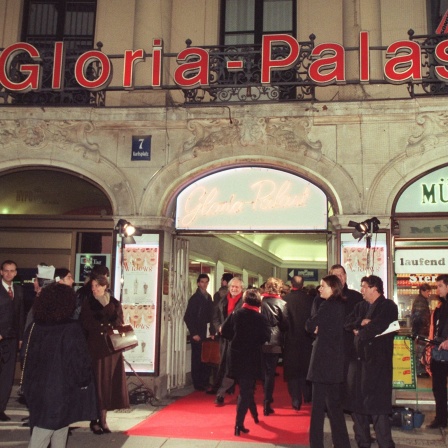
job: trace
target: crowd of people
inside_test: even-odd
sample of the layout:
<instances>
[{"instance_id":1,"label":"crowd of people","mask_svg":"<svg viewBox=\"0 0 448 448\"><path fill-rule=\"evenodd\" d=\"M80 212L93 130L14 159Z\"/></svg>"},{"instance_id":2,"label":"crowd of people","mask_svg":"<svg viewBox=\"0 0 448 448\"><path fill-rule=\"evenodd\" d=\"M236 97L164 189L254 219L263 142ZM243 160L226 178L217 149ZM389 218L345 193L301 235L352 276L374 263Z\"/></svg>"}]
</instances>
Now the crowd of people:
<instances>
[{"instance_id":1,"label":"crowd of people","mask_svg":"<svg viewBox=\"0 0 448 448\"><path fill-rule=\"evenodd\" d=\"M198 289L188 303L185 319L195 351L192 355L192 376L195 389L216 394L215 405L225 406L225 392L234 389L237 383L239 391L236 410L235 435L239 436L250 431L243 425L248 410L256 423L260 422L254 398L255 383L258 379L263 388L263 415L267 417L275 413L274 398L277 367L282 360L283 374L293 409L299 411L304 403L311 403L310 436L310 448L324 448L324 418L328 415L334 448L350 447L345 414L351 414L356 442L360 448L370 447L372 442L369 426L373 425L378 445L382 448L394 448L389 416L392 412L392 361L394 332L388 332L389 325L398 320L398 308L394 302L385 298L382 279L374 275L362 277L361 293L348 288L346 272L342 265L334 265L321 281L318 290L306 291L303 276L294 276L288 289L280 278L271 277L259 288L246 288L239 277L229 278L226 273L225 283L213 300L207 291L209 279L205 273L198 277ZM219 339L221 359L217 374L211 377L210 366L200 360L201 345L206 338ZM200 379L193 373L206 369Z\"/></svg>"},{"instance_id":2,"label":"crowd of people","mask_svg":"<svg viewBox=\"0 0 448 448\"><path fill-rule=\"evenodd\" d=\"M0 266L0 421L9 421L10 417L5 412L13 384L18 350L22 366L21 391L29 411L30 448L62 448L66 446L70 423L81 421L90 421L90 428L95 435L111 432L106 419L108 410L129 408L129 400L122 352L111 352L104 336L106 328L123 324L123 314L121 303L113 297L109 287L109 269L104 266L95 266L85 284L75 293L73 286L74 280L70 271L64 267L56 269L43 263L38 266L36 277L33 281L35 295L30 310L25 314L23 288L13 281L17 275L17 264L12 260L5 260Z\"/></svg>"},{"instance_id":3,"label":"crowd of people","mask_svg":"<svg viewBox=\"0 0 448 448\"><path fill-rule=\"evenodd\" d=\"M390 415L392 411L392 363L394 332L388 331L390 324L398 319L398 305L385 297L382 278L373 275L361 278L360 293L348 288L346 272L342 265L334 265L321 281L318 290L305 288L303 276L294 276L288 289L280 278L271 277L259 288L245 286L242 280L227 273L223 275L220 288L212 299L207 290L210 280L207 274L200 274L197 280L197 290L188 301L184 319L190 333L191 351L191 372L194 389L215 395L215 406L224 406L226 393L238 392L234 434L238 436L249 432L244 423L248 410L256 424L260 422L254 395L257 379L263 390L263 414L266 418L275 413L274 396L278 365L281 359L292 409L299 411L304 403L311 403L310 448L323 448L324 417L329 417L333 446L339 448L350 447L345 414L351 415L357 447L366 448L372 445L371 424L380 448L393 448ZM107 327L123 324L123 308L109 290L109 270L103 266L95 266L87 282L75 293L73 276L68 269L39 264L34 283L35 298L29 311L25 313L23 290L15 281L18 265L12 260L5 260L0 267L0 421L11 420L5 411L14 380L16 355L19 350L22 367L21 389L29 410L30 448L65 447L70 424L82 420L90 421L90 430L97 435L111 432L107 422L107 410L130 408L122 352L111 352L104 336ZM425 284L420 287L420 296L415 300L412 311L412 332L427 337L438 343L439 350L448 350L448 274L436 277L438 305L431 314L428 303L431 287ZM431 372L436 408L435 418L428 428L447 427L447 365L432 359L426 369ZM215 369L201 360L202 344L208 338L219 340L221 362Z\"/></svg>"}]
</instances>

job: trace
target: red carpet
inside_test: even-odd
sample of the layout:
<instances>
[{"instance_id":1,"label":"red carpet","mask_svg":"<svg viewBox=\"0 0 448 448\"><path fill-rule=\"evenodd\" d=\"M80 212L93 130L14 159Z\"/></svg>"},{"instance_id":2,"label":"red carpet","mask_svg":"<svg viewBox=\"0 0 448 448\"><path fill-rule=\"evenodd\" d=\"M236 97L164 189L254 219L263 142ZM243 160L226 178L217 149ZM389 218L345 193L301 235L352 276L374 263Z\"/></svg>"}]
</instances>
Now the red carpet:
<instances>
[{"instance_id":1,"label":"red carpet","mask_svg":"<svg viewBox=\"0 0 448 448\"><path fill-rule=\"evenodd\" d=\"M293 410L291 404L286 385L281 376L277 376L274 394L274 402L272 406L276 413L264 417L262 406L263 399L261 382L257 384L256 400L260 422L257 426L253 421L249 411L246 416L245 425L251 431L247 434L241 434L240 438L233 435L236 413L236 405L238 389L234 395L225 395L225 406L217 407L214 403L215 396L196 391L185 397L180 398L168 406L155 413L143 422L127 431L127 435L175 438L220 440L282 444L292 444L309 445L309 435L310 405L303 405L300 411Z\"/></svg>"}]
</instances>

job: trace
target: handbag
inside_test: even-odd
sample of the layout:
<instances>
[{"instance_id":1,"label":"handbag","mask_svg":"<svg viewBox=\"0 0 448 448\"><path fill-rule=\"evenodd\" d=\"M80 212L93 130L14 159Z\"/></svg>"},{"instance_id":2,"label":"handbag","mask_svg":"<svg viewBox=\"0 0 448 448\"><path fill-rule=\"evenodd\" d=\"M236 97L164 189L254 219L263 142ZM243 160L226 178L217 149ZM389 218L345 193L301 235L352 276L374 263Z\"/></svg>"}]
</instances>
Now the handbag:
<instances>
[{"instance_id":1,"label":"handbag","mask_svg":"<svg viewBox=\"0 0 448 448\"><path fill-rule=\"evenodd\" d=\"M437 362L441 362L443 363L448 362L448 350L439 350L438 346L434 347L433 347L431 351L431 357L433 361Z\"/></svg>"},{"instance_id":2,"label":"handbag","mask_svg":"<svg viewBox=\"0 0 448 448\"><path fill-rule=\"evenodd\" d=\"M138 345L138 340L133 328L131 325L125 325L123 326L117 326L109 328L106 333L105 336L107 344L111 353L115 353L130 350Z\"/></svg>"},{"instance_id":3,"label":"handbag","mask_svg":"<svg viewBox=\"0 0 448 448\"><path fill-rule=\"evenodd\" d=\"M220 345L219 341L216 341L211 339L207 339L202 342L201 356L201 360L203 363L217 365L220 363Z\"/></svg>"}]
</instances>

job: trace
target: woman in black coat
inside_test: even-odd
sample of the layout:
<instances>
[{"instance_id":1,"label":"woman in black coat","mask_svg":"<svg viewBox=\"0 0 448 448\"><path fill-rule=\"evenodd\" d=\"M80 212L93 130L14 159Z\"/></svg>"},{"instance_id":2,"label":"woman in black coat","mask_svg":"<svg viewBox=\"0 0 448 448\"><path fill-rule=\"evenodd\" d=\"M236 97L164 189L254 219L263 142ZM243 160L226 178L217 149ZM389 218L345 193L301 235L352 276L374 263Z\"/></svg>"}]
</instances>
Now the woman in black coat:
<instances>
[{"instance_id":1,"label":"woman in black coat","mask_svg":"<svg viewBox=\"0 0 448 448\"><path fill-rule=\"evenodd\" d=\"M108 291L109 283L107 277L102 275L94 275L91 280L93 295L88 297L82 304L80 320L87 337L87 343L91 357L97 388L97 395L100 412L100 419L91 421L90 427L94 434L111 433L106 420L108 410L129 408L129 397L127 387L123 356L121 352L111 354L104 335L109 326L123 325L123 314L122 307L119 301L110 295Z\"/></svg>"},{"instance_id":2,"label":"woman in black coat","mask_svg":"<svg viewBox=\"0 0 448 448\"><path fill-rule=\"evenodd\" d=\"M306 327L309 332L315 334L316 338L313 344L313 349L307 379L313 383L312 396L313 396L310 428L310 448L324 448L323 435L325 411L329 417L334 448L348 448L350 444L343 410L341 392L341 384L345 381L344 374L344 329L345 311L344 298L342 294L343 287L338 277L334 275L328 275L322 279L319 290L321 298L325 300L314 315L307 321Z\"/></svg>"},{"instance_id":3,"label":"woman in black coat","mask_svg":"<svg viewBox=\"0 0 448 448\"><path fill-rule=\"evenodd\" d=\"M259 311L261 303L261 297L257 290L249 289L243 294L243 307L229 315L222 326L221 331L222 336L231 342L230 355L230 368L229 375L238 381L240 392L238 399L235 431L235 435L239 436L241 432L246 433L250 431L244 427L244 418L249 408L255 422L258 423L258 415L254 399L255 382L261 375L261 346L270 339L270 328L267 320Z\"/></svg>"},{"instance_id":4,"label":"woman in black coat","mask_svg":"<svg viewBox=\"0 0 448 448\"><path fill-rule=\"evenodd\" d=\"M34 303L34 322L29 328L24 339L27 343L23 368L23 390L30 413L30 425L32 432L29 447L51 446L57 448L65 447L70 423L97 418L98 414L92 368L85 337L79 323L70 319L75 309L76 302L74 290L66 285L54 283L41 290Z\"/></svg>"}]
</instances>

